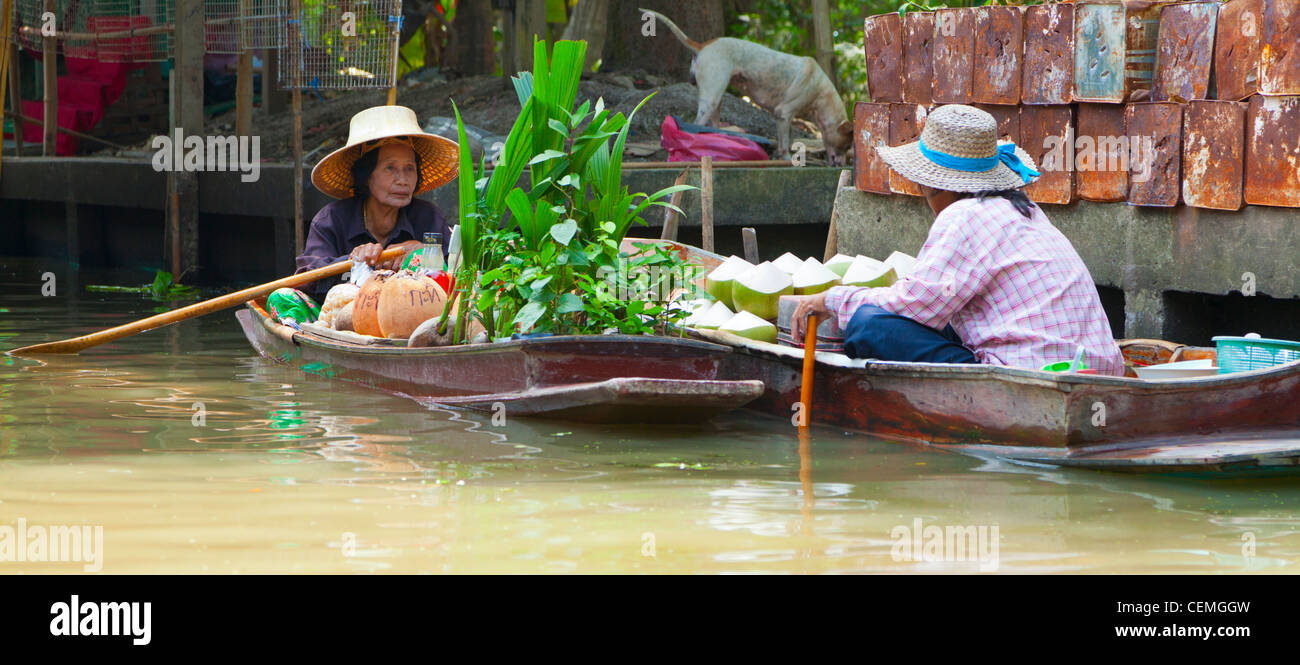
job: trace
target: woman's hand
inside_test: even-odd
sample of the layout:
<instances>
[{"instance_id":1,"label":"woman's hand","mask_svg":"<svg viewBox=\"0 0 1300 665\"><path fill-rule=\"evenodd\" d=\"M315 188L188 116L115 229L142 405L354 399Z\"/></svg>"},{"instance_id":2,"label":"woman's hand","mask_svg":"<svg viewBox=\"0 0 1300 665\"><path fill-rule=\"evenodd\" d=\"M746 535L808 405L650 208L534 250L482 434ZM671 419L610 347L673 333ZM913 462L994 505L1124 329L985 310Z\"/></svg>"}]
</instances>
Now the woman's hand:
<instances>
[{"instance_id":1,"label":"woman's hand","mask_svg":"<svg viewBox=\"0 0 1300 665\"><path fill-rule=\"evenodd\" d=\"M377 243L371 243L360 245L353 250L350 255L350 259L362 261L374 268L396 270L400 268L406 257L413 250L418 249L423 245L418 241L412 240L399 244L393 245L386 249L398 248L404 249L402 255L392 260L380 262L380 256L386 248Z\"/></svg>"},{"instance_id":2,"label":"woman's hand","mask_svg":"<svg viewBox=\"0 0 1300 665\"><path fill-rule=\"evenodd\" d=\"M393 270L399 270L408 255L412 252L421 249L424 245L419 241L412 240L390 246L386 249L402 248L403 252L401 255L383 264L381 268Z\"/></svg>"},{"instance_id":3,"label":"woman's hand","mask_svg":"<svg viewBox=\"0 0 1300 665\"><path fill-rule=\"evenodd\" d=\"M826 297L826 291L821 293L807 296L797 296L799 301L793 313L791 322L792 336L796 342L802 342L807 329L807 317L814 314L818 316L819 320L824 320L833 314L827 308L825 301Z\"/></svg>"}]
</instances>

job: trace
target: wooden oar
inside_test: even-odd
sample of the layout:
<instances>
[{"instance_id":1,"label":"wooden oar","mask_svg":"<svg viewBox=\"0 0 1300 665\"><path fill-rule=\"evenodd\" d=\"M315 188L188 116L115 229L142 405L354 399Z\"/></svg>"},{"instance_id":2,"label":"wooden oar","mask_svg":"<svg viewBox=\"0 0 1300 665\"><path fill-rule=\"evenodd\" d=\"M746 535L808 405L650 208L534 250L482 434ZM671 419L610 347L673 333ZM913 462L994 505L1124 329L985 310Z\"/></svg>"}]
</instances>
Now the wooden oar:
<instances>
[{"instance_id":1,"label":"wooden oar","mask_svg":"<svg viewBox=\"0 0 1300 665\"><path fill-rule=\"evenodd\" d=\"M280 288L301 286L318 280L339 275L351 269L351 261L346 260L325 267L294 275L140 320L135 322L79 337L29 346L8 351L6 355L61 354L74 354L88 348L157 328L218 311L224 310L267 295ZM392 260L403 255L404 249L395 247L384 251L380 256L380 261Z\"/></svg>"},{"instance_id":2,"label":"wooden oar","mask_svg":"<svg viewBox=\"0 0 1300 665\"><path fill-rule=\"evenodd\" d=\"M817 318L815 314L808 316L807 323L808 327L805 336L803 365L802 370L800 400L802 407L802 423L801 428L811 424L811 406L815 360Z\"/></svg>"}]
</instances>

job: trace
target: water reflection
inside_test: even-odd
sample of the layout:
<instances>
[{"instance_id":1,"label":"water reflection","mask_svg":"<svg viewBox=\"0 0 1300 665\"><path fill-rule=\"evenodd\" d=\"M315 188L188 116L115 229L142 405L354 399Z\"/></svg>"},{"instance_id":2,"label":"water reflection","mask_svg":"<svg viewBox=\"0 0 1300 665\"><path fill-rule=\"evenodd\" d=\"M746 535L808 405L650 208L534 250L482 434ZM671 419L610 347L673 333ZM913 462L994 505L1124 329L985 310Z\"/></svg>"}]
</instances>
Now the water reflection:
<instances>
[{"instance_id":1,"label":"water reflection","mask_svg":"<svg viewBox=\"0 0 1300 665\"><path fill-rule=\"evenodd\" d=\"M1023 466L819 428L798 432L787 420L737 413L700 427L645 429L515 420L494 427L489 416L438 408L277 365L255 356L229 312L142 334L79 356L0 360L0 523L100 524L108 535L104 572L446 572L508 571L657 572L937 572L972 569L964 564L897 561L891 555L891 529L919 518L931 525L998 525L1002 571L1291 571L1300 557L1300 490L1294 482L1167 480ZM116 294L42 300L6 262L0 269L0 349L66 337L148 316L156 304ZM2 564L0 570L58 571L57 564ZM1254 555L1243 554L1244 537L1255 545Z\"/></svg>"}]
</instances>

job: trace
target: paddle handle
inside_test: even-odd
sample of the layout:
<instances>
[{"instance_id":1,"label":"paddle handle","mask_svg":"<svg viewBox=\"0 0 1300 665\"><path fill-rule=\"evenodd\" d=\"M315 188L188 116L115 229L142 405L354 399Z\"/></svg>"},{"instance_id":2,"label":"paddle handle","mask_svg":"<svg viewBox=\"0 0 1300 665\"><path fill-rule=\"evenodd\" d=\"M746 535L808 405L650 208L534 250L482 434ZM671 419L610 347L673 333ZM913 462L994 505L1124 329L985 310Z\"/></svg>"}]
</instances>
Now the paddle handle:
<instances>
[{"instance_id":1,"label":"paddle handle","mask_svg":"<svg viewBox=\"0 0 1300 665\"><path fill-rule=\"evenodd\" d=\"M813 381L815 361L815 351L817 342L816 333L818 322L815 314L808 317L804 343L804 353L801 382L800 401L802 405L802 422L806 425L811 423L811 404L813 392Z\"/></svg>"},{"instance_id":2,"label":"paddle handle","mask_svg":"<svg viewBox=\"0 0 1300 665\"><path fill-rule=\"evenodd\" d=\"M181 321L237 306L248 301L266 296L280 288L293 288L319 280L339 275L351 269L351 260L345 260L334 264L284 278L136 321L80 337L28 346L8 351L6 355L63 354L74 354L88 348ZM380 261L396 259L405 253L404 249L396 247L384 251L380 256Z\"/></svg>"}]
</instances>

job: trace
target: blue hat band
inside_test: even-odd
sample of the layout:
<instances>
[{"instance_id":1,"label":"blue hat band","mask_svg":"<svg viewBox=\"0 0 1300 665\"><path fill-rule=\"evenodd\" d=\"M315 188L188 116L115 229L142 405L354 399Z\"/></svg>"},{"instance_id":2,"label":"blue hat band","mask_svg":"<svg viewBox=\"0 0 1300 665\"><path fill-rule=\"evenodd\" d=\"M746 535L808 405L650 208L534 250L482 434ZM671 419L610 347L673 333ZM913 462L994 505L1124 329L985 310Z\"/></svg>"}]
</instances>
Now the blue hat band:
<instances>
[{"instance_id":1,"label":"blue hat band","mask_svg":"<svg viewBox=\"0 0 1300 665\"><path fill-rule=\"evenodd\" d=\"M1010 169L1020 175L1024 183L1029 183L1032 177L1040 176L1039 172L1027 166L1016 153L1014 143L999 144L997 152L993 156L976 158L968 157L960 157L927 148L922 139L918 143L921 154L934 163L942 167L965 172L985 172L994 168L1000 163L1007 165Z\"/></svg>"}]
</instances>

